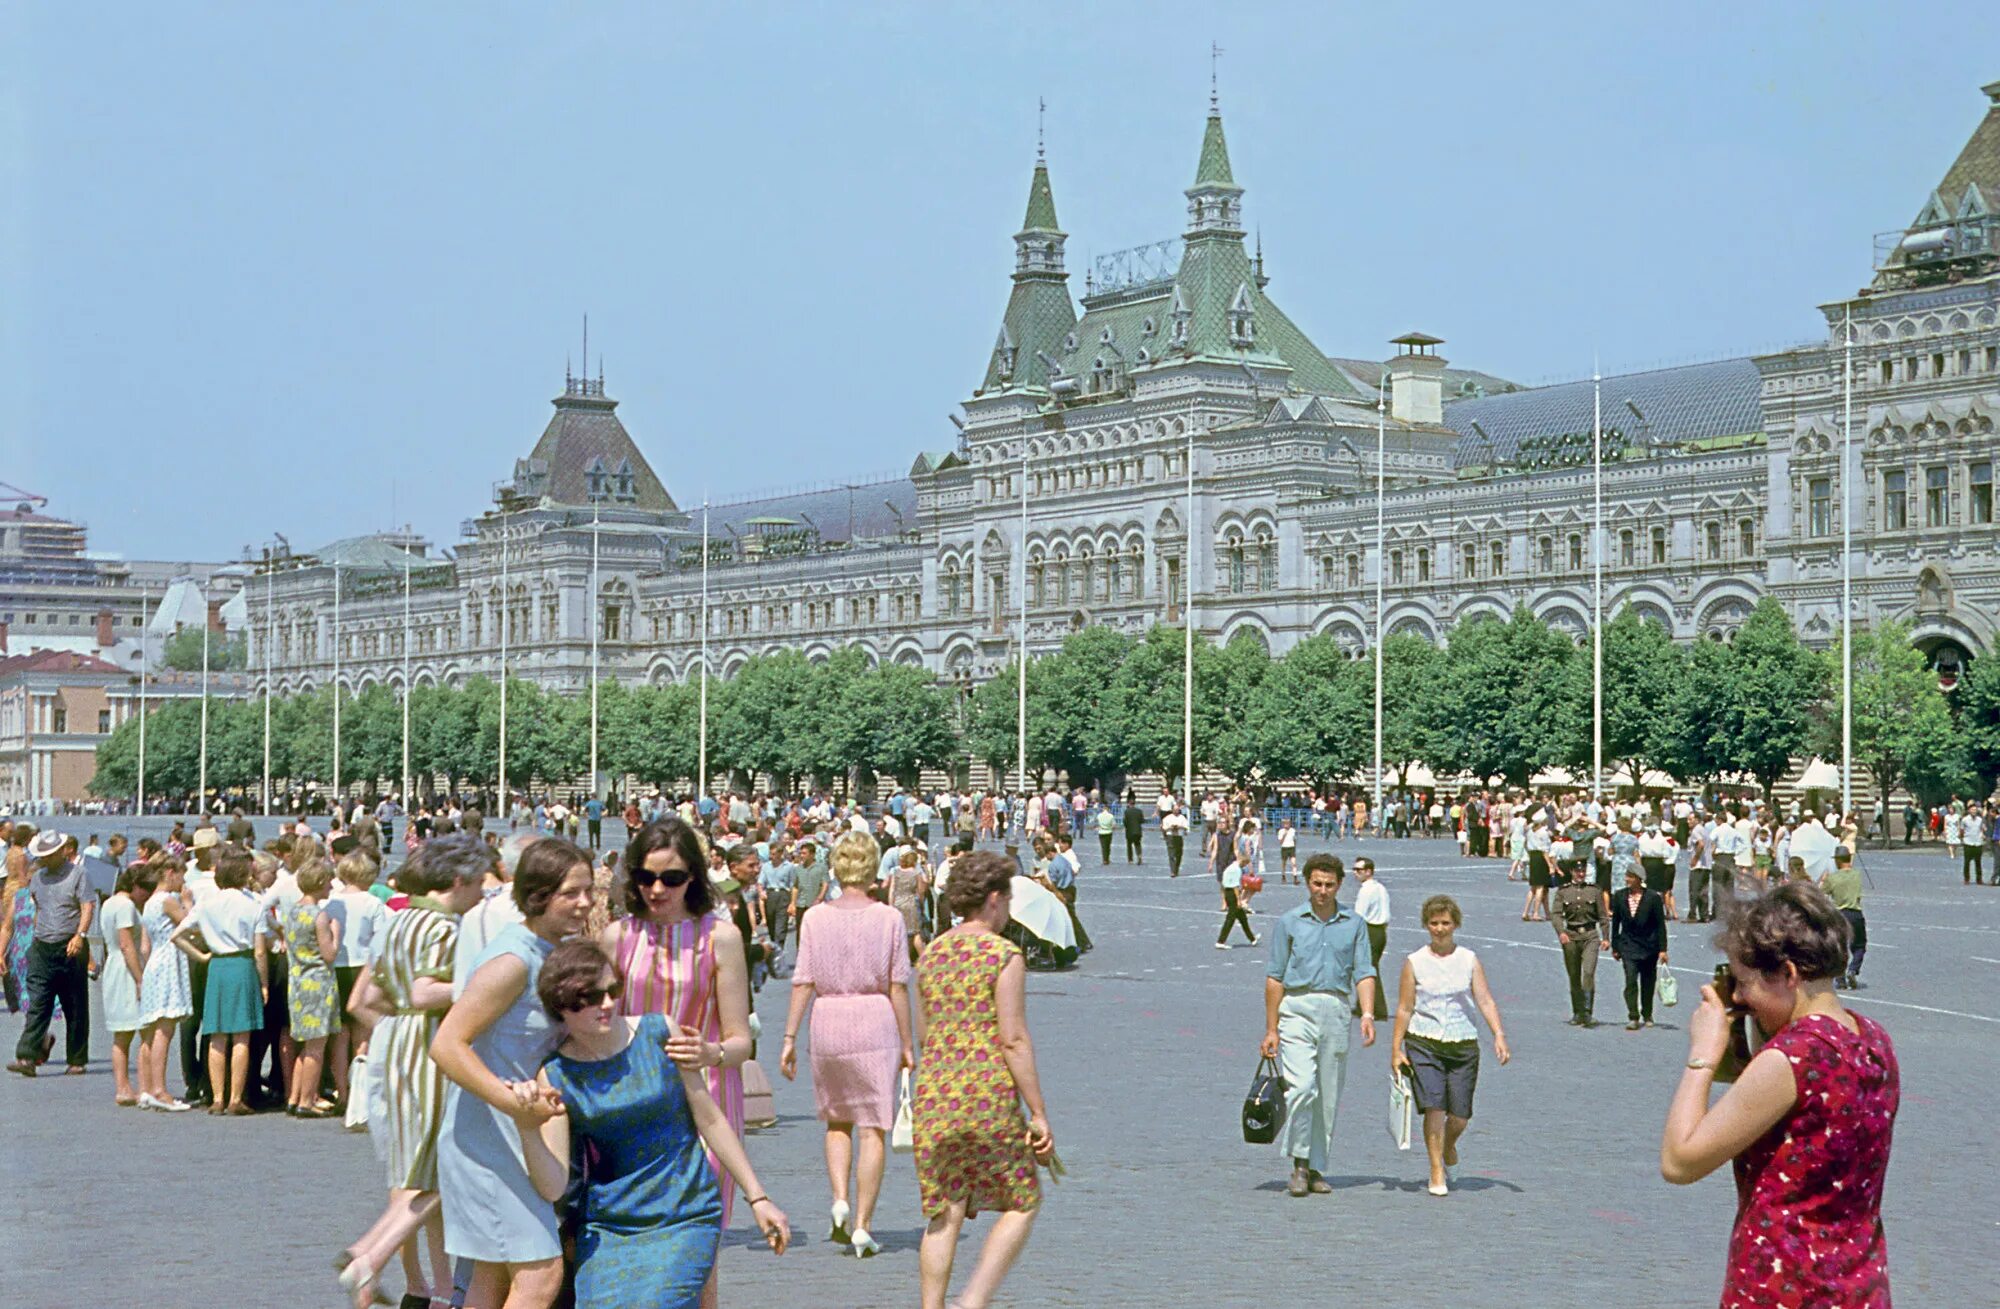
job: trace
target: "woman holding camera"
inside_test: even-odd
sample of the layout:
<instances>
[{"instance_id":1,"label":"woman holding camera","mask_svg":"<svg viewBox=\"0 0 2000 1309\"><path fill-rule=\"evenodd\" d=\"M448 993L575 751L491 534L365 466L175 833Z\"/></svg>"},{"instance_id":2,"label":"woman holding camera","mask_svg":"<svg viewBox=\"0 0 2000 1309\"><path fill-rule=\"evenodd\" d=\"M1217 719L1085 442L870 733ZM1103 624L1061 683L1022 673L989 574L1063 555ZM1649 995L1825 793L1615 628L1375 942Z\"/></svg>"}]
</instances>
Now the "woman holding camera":
<instances>
[{"instance_id":1,"label":"woman holding camera","mask_svg":"<svg viewBox=\"0 0 2000 1309\"><path fill-rule=\"evenodd\" d=\"M1730 962L1708 988L1690 1022L1690 1056L1666 1123L1661 1150L1661 1174L1673 1184L1692 1184L1726 1162L1733 1162L1739 1198L1721 1302L1723 1309L1837 1304L1847 1309L1890 1305L1890 1291L1880 1207L1900 1092L1898 1065L1889 1037L1879 1024L1845 1009L1833 991L1849 957L1849 927L1829 896L1812 885L1787 882L1740 909L1718 939ZM1731 1049L1732 1025L1748 1017L1765 1037L1764 1047L1739 1070L1734 1085L1711 1106L1710 1091Z\"/></svg>"}]
</instances>

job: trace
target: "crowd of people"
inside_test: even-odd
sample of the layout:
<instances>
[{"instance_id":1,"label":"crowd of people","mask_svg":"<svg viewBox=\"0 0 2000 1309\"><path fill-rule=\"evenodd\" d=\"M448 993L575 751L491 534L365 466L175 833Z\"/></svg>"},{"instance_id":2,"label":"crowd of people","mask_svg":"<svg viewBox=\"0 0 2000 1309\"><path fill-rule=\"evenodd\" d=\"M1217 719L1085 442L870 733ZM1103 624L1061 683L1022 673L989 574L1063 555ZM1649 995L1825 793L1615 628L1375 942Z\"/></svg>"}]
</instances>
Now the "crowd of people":
<instances>
[{"instance_id":1,"label":"crowd of people","mask_svg":"<svg viewBox=\"0 0 2000 1309\"><path fill-rule=\"evenodd\" d=\"M1059 899L1081 952L1091 944L1077 911L1078 835L1096 835L1099 862L1139 861L1151 826L1177 878L1194 822L1222 903L1221 948L1235 930L1268 949L1263 1050L1282 1071L1288 1194L1325 1194L1353 1022L1367 1046L1390 1021L1390 1062L1420 1123L1431 1196L1452 1195L1480 1071L1482 1021L1499 1064L1511 1061L1502 1015L1450 895L1423 902L1424 942L1385 971L1391 892L1368 855L1355 855L1352 909L1339 901L1349 863L1330 849L1299 861L1299 834L1454 834L1465 857L1500 859L1529 887L1523 920L1550 922L1563 957L1573 1025L1594 1027L1596 962L1607 950L1622 967L1628 1031L1651 1027L1673 922L1720 922L1730 977L1701 992L1685 1083L1662 1140L1662 1172L1687 1182L1734 1158L1746 1206L1731 1247L1729 1303L1764 1304L1747 1224L1775 1225L1794 1250L1819 1250L1811 1223L1834 1221L1846 1243L1826 1274L1864 1304L1887 1279L1877 1213L1897 1095L1895 1056L1881 1028L1844 1010L1831 993L1857 986L1867 943L1855 824L1743 803L1599 804L1584 795L1392 798L1374 823L1366 800L1339 795L1274 810L1243 794L1208 794L1189 813L1169 792L1149 805L1079 789L1030 795L894 792L874 816L824 795L511 800L495 831L473 805L426 805L404 825L401 866L388 859L402 810L358 804L319 833L299 815L262 843L240 810L129 847L3 821L9 910L0 947L9 1005L29 1010L10 1070L33 1078L51 1061L60 1019L67 1072L87 1063L92 973L110 1032L116 1103L159 1112L337 1118L368 1130L385 1172L381 1215L338 1256L340 1287L366 1305L387 1267L400 1262L406 1305L716 1304L719 1239L739 1205L780 1254L792 1225L761 1185L741 1135L766 1103L752 993L776 980L791 991L776 1067L787 1080L807 1070L823 1135L830 1239L856 1258L874 1257L883 1179L894 1151L913 1152L925 1225L919 1260L923 1306L944 1309L963 1222L982 1211L997 1215L955 1306L987 1305L1028 1239L1041 1198L1039 1169L1060 1170L1026 1019L1024 942L1010 906L1024 885ZM1807 1133L1855 1164L1861 1182L1826 1214L1809 1204ZM1304 901L1253 931L1254 898L1273 869L1303 884ZM1796 1094L1789 1066L1844 1077L1839 1105ZM85 877L85 852L119 870L101 903ZM597 860L607 813L624 820L623 848ZM1736 1080L1712 1109L1690 1094L1704 1077ZM1813 877L1802 854L1826 847L1832 868ZM1747 1015L1765 1051L1736 1050ZM180 1034L180 1093L168 1087L175 1034ZM1954 830L1986 837L1965 805Z\"/></svg>"}]
</instances>

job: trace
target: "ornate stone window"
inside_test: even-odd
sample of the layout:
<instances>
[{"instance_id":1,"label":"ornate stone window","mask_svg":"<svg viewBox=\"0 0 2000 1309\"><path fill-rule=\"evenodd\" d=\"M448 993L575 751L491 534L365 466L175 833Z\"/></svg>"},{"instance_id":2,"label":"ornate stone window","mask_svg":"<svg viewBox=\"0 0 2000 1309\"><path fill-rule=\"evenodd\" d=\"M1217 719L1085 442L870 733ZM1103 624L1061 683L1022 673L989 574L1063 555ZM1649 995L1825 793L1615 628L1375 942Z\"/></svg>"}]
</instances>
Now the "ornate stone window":
<instances>
[{"instance_id":1,"label":"ornate stone window","mask_svg":"<svg viewBox=\"0 0 2000 1309\"><path fill-rule=\"evenodd\" d=\"M1808 480L1808 536L1823 537L1832 535L1832 483L1830 477L1815 477Z\"/></svg>"}]
</instances>

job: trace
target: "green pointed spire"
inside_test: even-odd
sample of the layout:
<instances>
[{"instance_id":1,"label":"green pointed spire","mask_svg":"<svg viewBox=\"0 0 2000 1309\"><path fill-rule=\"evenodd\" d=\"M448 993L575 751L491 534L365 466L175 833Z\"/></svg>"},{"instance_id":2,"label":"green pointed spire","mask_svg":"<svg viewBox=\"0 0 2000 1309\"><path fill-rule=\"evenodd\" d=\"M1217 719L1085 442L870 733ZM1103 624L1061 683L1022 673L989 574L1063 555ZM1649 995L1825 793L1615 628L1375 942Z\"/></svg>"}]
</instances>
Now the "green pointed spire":
<instances>
[{"instance_id":1,"label":"green pointed spire","mask_svg":"<svg viewBox=\"0 0 2000 1309\"><path fill-rule=\"evenodd\" d=\"M1214 186L1234 186L1220 114L1212 111L1207 121L1195 183L1195 187Z\"/></svg>"},{"instance_id":2,"label":"green pointed spire","mask_svg":"<svg viewBox=\"0 0 2000 1309\"><path fill-rule=\"evenodd\" d=\"M1037 160L1035 164L1035 180L1028 184L1028 217L1021 219L1021 230L1025 232L1058 232L1063 230L1056 225L1056 193L1049 189L1049 166Z\"/></svg>"}]
</instances>

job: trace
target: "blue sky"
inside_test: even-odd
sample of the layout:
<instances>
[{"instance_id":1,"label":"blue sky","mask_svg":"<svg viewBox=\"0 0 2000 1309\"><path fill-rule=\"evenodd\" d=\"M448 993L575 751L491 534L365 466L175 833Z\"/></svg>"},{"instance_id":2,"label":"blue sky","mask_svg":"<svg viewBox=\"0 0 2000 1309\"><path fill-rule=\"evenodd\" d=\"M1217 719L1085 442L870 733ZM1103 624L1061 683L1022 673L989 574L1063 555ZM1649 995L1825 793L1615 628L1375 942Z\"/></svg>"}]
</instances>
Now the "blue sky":
<instances>
[{"instance_id":1,"label":"blue sky","mask_svg":"<svg viewBox=\"0 0 2000 1309\"><path fill-rule=\"evenodd\" d=\"M1329 354L1377 357L1412 327L1444 337L1452 361L1530 383L1586 375L1595 349L1609 371L1772 348L1819 332L1815 308L1867 280L1872 233L1907 223L1985 110L1978 86L2000 76L2000 5L1932 4L1918 36L1899 34L1880 5L1186 5L1157 3L1031 8L963 5L9 5L0 23L0 475L90 523L95 548L136 556L222 559L281 530L300 546L408 520L446 545L540 434L585 313L626 424L681 502L907 469L917 451L950 446L948 415L978 381L999 320L1034 152L1036 97L1048 98L1048 162L1078 292L1089 256L1179 233L1207 105L1210 38L1221 43L1221 106L1249 223L1261 228L1274 297Z\"/></svg>"}]
</instances>

